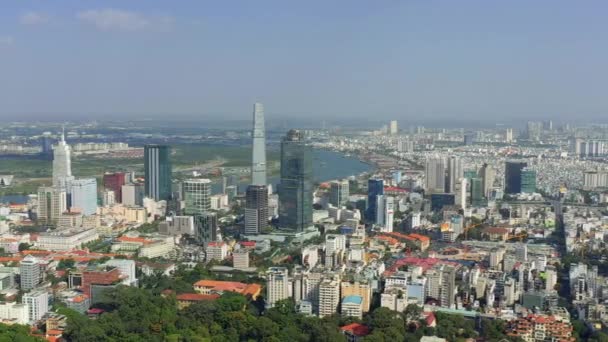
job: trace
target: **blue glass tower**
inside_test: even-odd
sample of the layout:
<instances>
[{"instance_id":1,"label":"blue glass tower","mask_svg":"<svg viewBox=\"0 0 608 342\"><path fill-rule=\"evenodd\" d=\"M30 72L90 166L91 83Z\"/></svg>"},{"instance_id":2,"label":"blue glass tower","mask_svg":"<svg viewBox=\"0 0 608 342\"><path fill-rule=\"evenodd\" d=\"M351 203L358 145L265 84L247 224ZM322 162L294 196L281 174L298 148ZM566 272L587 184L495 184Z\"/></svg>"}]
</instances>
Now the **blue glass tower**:
<instances>
[{"instance_id":1,"label":"blue glass tower","mask_svg":"<svg viewBox=\"0 0 608 342\"><path fill-rule=\"evenodd\" d=\"M382 179L368 179L368 199L367 204L366 219L369 221L375 221L377 215L378 205L378 196L384 195L384 183Z\"/></svg>"}]
</instances>

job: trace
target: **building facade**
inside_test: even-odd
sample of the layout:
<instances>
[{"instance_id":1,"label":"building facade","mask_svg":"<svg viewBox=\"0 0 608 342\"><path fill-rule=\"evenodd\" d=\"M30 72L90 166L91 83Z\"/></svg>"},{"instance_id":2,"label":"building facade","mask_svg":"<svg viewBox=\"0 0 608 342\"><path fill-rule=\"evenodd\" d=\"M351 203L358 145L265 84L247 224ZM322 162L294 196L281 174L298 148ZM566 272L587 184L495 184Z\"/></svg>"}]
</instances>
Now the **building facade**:
<instances>
[{"instance_id":1,"label":"building facade","mask_svg":"<svg viewBox=\"0 0 608 342\"><path fill-rule=\"evenodd\" d=\"M145 182L145 195L157 201L162 200L169 200L172 192L172 168L170 160L171 148L166 145L146 145L144 148L144 160Z\"/></svg>"}]
</instances>

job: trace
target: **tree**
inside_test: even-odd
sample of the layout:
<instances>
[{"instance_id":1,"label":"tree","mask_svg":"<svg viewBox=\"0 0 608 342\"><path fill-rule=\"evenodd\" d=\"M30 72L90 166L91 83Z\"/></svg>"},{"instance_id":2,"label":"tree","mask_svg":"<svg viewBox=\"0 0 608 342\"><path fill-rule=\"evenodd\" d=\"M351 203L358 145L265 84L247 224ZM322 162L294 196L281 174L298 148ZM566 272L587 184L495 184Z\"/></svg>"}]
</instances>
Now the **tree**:
<instances>
[{"instance_id":1,"label":"tree","mask_svg":"<svg viewBox=\"0 0 608 342\"><path fill-rule=\"evenodd\" d=\"M413 321L419 319L422 312L422 308L415 304L410 304L405 308L404 313L404 315L407 322Z\"/></svg>"},{"instance_id":2,"label":"tree","mask_svg":"<svg viewBox=\"0 0 608 342\"><path fill-rule=\"evenodd\" d=\"M64 259L60 260L58 264L57 269L60 270L70 269L74 267L75 263L74 259L70 258L66 259Z\"/></svg>"},{"instance_id":3,"label":"tree","mask_svg":"<svg viewBox=\"0 0 608 342\"><path fill-rule=\"evenodd\" d=\"M29 250L31 247L31 245L27 243L23 242L25 243L20 243L18 247L19 252L26 250Z\"/></svg>"}]
</instances>

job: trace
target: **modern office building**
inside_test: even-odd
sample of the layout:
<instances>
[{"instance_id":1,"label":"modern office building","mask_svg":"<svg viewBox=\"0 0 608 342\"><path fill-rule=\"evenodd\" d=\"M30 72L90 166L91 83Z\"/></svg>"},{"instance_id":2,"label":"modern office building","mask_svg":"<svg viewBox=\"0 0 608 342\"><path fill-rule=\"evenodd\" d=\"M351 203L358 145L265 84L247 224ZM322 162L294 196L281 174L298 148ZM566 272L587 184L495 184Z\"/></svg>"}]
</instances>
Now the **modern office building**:
<instances>
[{"instance_id":1,"label":"modern office building","mask_svg":"<svg viewBox=\"0 0 608 342\"><path fill-rule=\"evenodd\" d=\"M380 195L377 198L377 214L375 222L380 228L381 232L393 232L394 210L394 199L392 196Z\"/></svg>"},{"instance_id":2,"label":"modern office building","mask_svg":"<svg viewBox=\"0 0 608 342\"><path fill-rule=\"evenodd\" d=\"M157 201L170 199L172 192L172 168L170 160L171 148L166 145L146 145L144 148L144 160L145 182L145 195Z\"/></svg>"},{"instance_id":3,"label":"modern office building","mask_svg":"<svg viewBox=\"0 0 608 342\"><path fill-rule=\"evenodd\" d=\"M71 211L78 211L84 215L94 215L97 211L97 180L94 178L86 178L82 179L76 179L71 181Z\"/></svg>"},{"instance_id":4,"label":"modern office building","mask_svg":"<svg viewBox=\"0 0 608 342\"><path fill-rule=\"evenodd\" d=\"M266 185L249 185L246 191L245 216L245 234L258 234L267 227L269 218L268 209L268 189Z\"/></svg>"},{"instance_id":5,"label":"modern office building","mask_svg":"<svg viewBox=\"0 0 608 342\"><path fill-rule=\"evenodd\" d=\"M439 193L435 194L431 194L431 210L434 211L439 211L445 206L450 206L455 205L455 197L457 197L453 194Z\"/></svg>"},{"instance_id":6,"label":"modern office building","mask_svg":"<svg viewBox=\"0 0 608 342\"><path fill-rule=\"evenodd\" d=\"M349 196L349 184L348 180L340 180L336 181L332 181L330 184L329 201L332 205L336 207L340 207L345 204L348 200Z\"/></svg>"},{"instance_id":7,"label":"modern office building","mask_svg":"<svg viewBox=\"0 0 608 342\"><path fill-rule=\"evenodd\" d=\"M454 267L447 265L443 267L441 277L441 289L440 302L442 307L451 308L455 303L455 299L457 287L455 281L456 275L456 271Z\"/></svg>"},{"instance_id":8,"label":"modern office building","mask_svg":"<svg viewBox=\"0 0 608 342\"><path fill-rule=\"evenodd\" d=\"M520 192L523 193L535 193L536 191L536 171L535 171L531 169L523 169L521 172L521 181Z\"/></svg>"},{"instance_id":9,"label":"modern office building","mask_svg":"<svg viewBox=\"0 0 608 342\"><path fill-rule=\"evenodd\" d=\"M65 189L69 188L69 184L73 179L71 168L71 150L70 146L66 143L65 138L65 132L62 132L61 139L58 144L54 146L53 155L53 167L52 171L53 175L53 186L58 188Z\"/></svg>"},{"instance_id":10,"label":"modern office building","mask_svg":"<svg viewBox=\"0 0 608 342\"><path fill-rule=\"evenodd\" d=\"M378 206L378 196L384 195L384 181L381 179L368 179L367 205L366 214L366 219L371 222L375 222L377 218Z\"/></svg>"},{"instance_id":11,"label":"modern office building","mask_svg":"<svg viewBox=\"0 0 608 342\"><path fill-rule=\"evenodd\" d=\"M40 224L56 224L57 221L61 214L67 210L67 195L64 189L53 187L40 187L38 190L38 196L37 219Z\"/></svg>"},{"instance_id":12,"label":"modern office building","mask_svg":"<svg viewBox=\"0 0 608 342\"><path fill-rule=\"evenodd\" d=\"M20 286L22 290L26 291L37 287L40 283L42 279L41 265L38 259L31 255L27 255L20 263Z\"/></svg>"},{"instance_id":13,"label":"modern office building","mask_svg":"<svg viewBox=\"0 0 608 342\"><path fill-rule=\"evenodd\" d=\"M444 193L446 188L446 171L445 162L443 158L430 158L426 160L425 167L425 191L429 194L440 193Z\"/></svg>"},{"instance_id":14,"label":"modern office building","mask_svg":"<svg viewBox=\"0 0 608 342\"><path fill-rule=\"evenodd\" d=\"M203 212L205 213L194 215L195 237L198 242L204 244L221 240L221 235L220 233L216 214L212 212Z\"/></svg>"},{"instance_id":15,"label":"modern office building","mask_svg":"<svg viewBox=\"0 0 608 342\"><path fill-rule=\"evenodd\" d=\"M143 200L145 193L145 185L138 183L133 184L126 184L122 186L122 204L129 206L143 206Z\"/></svg>"},{"instance_id":16,"label":"modern office building","mask_svg":"<svg viewBox=\"0 0 608 342\"><path fill-rule=\"evenodd\" d=\"M482 179L483 196L487 198L491 192L494 184L495 176L495 172L494 168L486 163L480 168L478 175Z\"/></svg>"},{"instance_id":17,"label":"modern office building","mask_svg":"<svg viewBox=\"0 0 608 342\"><path fill-rule=\"evenodd\" d=\"M123 172L116 172L114 173L105 173L103 177L103 184L106 190L114 191L114 197L116 202L122 203L122 186L126 184L126 174Z\"/></svg>"},{"instance_id":18,"label":"modern office building","mask_svg":"<svg viewBox=\"0 0 608 342\"><path fill-rule=\"evenodd\" d=\"M303 231L312 226L313 182L312 166L313 162L312 151L310 147L305 145L302 132L295 130L290 130L282 140L281 145L281 164L279 194L279 228L299 232Z\"/></svg>"},{"instance_id":19,"label":"modern office building","mask_svg":"<svg viewBox=\"0 0 608 342\"><path fill-rule=\"evenodd\" d=\"M522 170L528 165L524 162L512 161L506 161L505 164L505 194L514 194L521 193L522 174Z\"/></svg>"},{"instance_id":20,"label":"modern office building","mask_svg":"<svg viewBox=\"0 0 608 342\"><path fill-rule=\"evenodd\" d=\"M285 267L270 267L266 273L267 279L267 289L266 308L272 308L278 301L286 299L290 297L289 288L290 283L288 276L288 269Z\"/></svg>"},{"instance_id":21,"label":"modern office building","mask_svg":"<svg viewBox=\"0 0 608 342\"><path fill-rule=\"evenodd\" d=\"M483 182L482 178L477 178L477 177L471 179L471 204L474 206L478 206L482 205L484 201L483 188Z\"/></svg>"},{"instance_id":22,"label":"modern office building","mask_svg":"<svg viewBox=\"0 0 608 342\"><path fill-rule=\"evenodd\" d=\"M253 127L252 136L253 140L252 149L252 165L251 169L252 181L252 185L267 185L266 172L265 128L264 109L262 103L254 103L253 122Z\"/></svg>"},{"instance_id":23,"label":"modern office building","mask_svg":"<svg viewBox=\"0 0 608 342\"><path fill-rule=\"evenodd\" d=\"M463 177L463 168L462 163L460 158L455 156L450 156L447 160L447 175L445 185L445 192L450 193L455 193L456 185L459 179Z\"/></svg>"},{"instance_id":24,"label":"modern office building","mask_svg":"<svg viewBox=\"0 0 608 342\"><path fill-rule=\"evenodd\" d=\"M41 319L49 310L49 295L46 290L40 289L24 294L22 298L22 303L28 305L29 315L29 322L32 323L37 321Z\"/></svg>"},{"instance_id":25,"label":"modern office building","mask_svg":"<svg viewBox=\"0 0 608 342\"><path fill-rule=\"evenodd\" d=\"M189 179L182 182L182 194L185 204L184 213L187 215L198 215L211 210L211 180L207 179Z\"/></svg>"}]
</instances>

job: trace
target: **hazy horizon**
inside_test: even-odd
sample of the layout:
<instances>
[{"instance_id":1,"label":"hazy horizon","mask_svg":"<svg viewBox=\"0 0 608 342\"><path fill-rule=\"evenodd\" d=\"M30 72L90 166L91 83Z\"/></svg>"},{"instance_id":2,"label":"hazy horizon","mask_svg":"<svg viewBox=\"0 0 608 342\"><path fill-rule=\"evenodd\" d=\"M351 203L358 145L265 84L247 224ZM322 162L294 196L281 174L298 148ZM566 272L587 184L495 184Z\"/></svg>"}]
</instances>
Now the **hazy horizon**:
<instances>
[{"instance_id":1,"label":"hazy horizon","mask_svg":"<svg viewBox=\"0 0 608 342\"><path fill-rule=\"evenodd\" d=\"M489 2L485 1L311 1L300 3L280 1L236 2L181 1L177 3L162 1L25 1L6 0L0 13L0 119L6 121L41 120L45 121L110 119L249 120L254 101L264 102L268 119L279 122L327 120L328 124L348 120L374 123L395 118L403 125L429 122L512 123L534 120L604 122L608 108L608 97L604 95L608 73L608 48L602 43L608 30L606 2L534 1Z\"/></svg>"}]
</instances>

